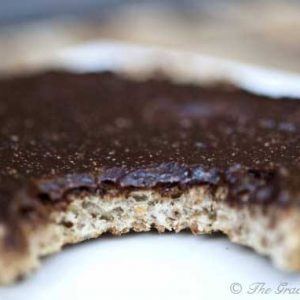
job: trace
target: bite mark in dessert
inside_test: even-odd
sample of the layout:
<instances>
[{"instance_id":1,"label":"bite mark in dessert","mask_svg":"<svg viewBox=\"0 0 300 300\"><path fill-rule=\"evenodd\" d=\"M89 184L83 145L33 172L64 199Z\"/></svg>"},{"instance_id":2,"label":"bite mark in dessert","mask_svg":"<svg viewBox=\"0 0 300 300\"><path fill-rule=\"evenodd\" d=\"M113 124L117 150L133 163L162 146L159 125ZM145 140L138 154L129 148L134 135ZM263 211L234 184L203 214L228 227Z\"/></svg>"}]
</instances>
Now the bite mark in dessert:
<instances>
[{"instance_id":1,"label":"bite mark in dessert","mask_svg":"<svg viewBox=\"0 0 300 300\"><path fill-rule=\"evenodd\" d=\"M94 74L75 74L64 72L49 72L44 74L0 80L0 282L9 283L28 273L39 264L40 257L60 250L64 245L96 237L105 232L120 234L130 231L147 231L155 228L161 232L168 230L178 231L189 228L194 233L209 233L222 230L233 241L253 248L259 252L270 257L278 267L288 270L300 270L300 138L299 134L300 118L300 104L297 100L275 99L254 95L232 87L216 86L210 87L176 84L163 79L155 79L139 82L108 73Z\"/></svg>"}]
</instances>

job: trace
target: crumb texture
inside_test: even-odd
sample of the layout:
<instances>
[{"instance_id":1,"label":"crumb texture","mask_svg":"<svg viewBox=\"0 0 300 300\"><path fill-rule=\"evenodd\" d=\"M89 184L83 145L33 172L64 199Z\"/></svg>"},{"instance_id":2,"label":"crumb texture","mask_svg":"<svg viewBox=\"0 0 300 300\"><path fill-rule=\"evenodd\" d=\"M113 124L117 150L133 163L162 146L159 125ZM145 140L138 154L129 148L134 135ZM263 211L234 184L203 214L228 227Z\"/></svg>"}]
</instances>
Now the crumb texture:
<instances>
[{"instance_id":1,"label":"crumb texture","mask_svg":"<svg viewBox=\"0 0 300 300\"><path fill-rule=\"evenodd\" d=\"M145 232L155 228L158 232L171 231L178 232L185 229L189 229L195 234L202 234L220 231L226 234L234 242L251 247L261 254L269 256L278 267L287 270L295 270L300 269L300 254L299 233L300 223L298 215L289 210L282 211L268 206L267 214L259 207L240 207L229 206L227 202L222 201L228 192L223 187L213 193L209 187L204 187L193 188L177 197L165 197L152 190L134 191L125 196L102 196L87 193L81 194L75 193L68 196L69 203L66 209L53 211L50 216L50 223L38 231L28 228L28 235L30 247L27 253L16 260L14 256L5 258L1 257L0 263L5 267L6 272L0 272L0 278L3 283L11 282L21 275L27 274L38 266L41 257L59 251L65 245L99 237L103 233L109 232L116 235L124 234L132 230L138 232Z\"/></svg>"}]
</instances>

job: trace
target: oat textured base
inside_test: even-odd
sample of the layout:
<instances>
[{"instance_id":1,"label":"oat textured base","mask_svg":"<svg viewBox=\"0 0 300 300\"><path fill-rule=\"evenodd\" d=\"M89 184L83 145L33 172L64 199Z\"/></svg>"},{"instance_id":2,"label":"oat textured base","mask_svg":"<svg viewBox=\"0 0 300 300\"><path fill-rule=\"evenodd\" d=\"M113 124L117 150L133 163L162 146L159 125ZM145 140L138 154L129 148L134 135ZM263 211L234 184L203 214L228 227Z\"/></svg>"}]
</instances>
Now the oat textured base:
<instances>
[{"instance_id":1,"label":"oat textured base","mask_svg":"<svg viewBox=\"0 0 300 300\"><path fill-rule=\"evenodd\" d=\"M284 270L300 270L300 215L298 209L281 209L271 206L263 207L255 204L242 206L231 206L224 200L228 191L222 188L213 193L208 186L194 187L182 194L173 198L165 197L153 190L133 191L125 196L110 194L102 197L98 195L86 193L82 194L75 193L68 196L70 201L66 209L62 210L54 209L50 215L50 221L44 225L37 228L32 224L24 224L28 242L28 249L22 253L4 250L2 245L0 256L0 283L5 284L11 283L18 279L23 277L39 266L41 257L61 250L64 245L76 243L97 237L106 232L118 235L131 231L144 232L156 228L159 232L170 231L178 232L185 229L189 229L195 234L205 234L220 231L226 234L233 242L251 247L259 253L270 257L276 266Z\"/></svg>"}]
</instances>

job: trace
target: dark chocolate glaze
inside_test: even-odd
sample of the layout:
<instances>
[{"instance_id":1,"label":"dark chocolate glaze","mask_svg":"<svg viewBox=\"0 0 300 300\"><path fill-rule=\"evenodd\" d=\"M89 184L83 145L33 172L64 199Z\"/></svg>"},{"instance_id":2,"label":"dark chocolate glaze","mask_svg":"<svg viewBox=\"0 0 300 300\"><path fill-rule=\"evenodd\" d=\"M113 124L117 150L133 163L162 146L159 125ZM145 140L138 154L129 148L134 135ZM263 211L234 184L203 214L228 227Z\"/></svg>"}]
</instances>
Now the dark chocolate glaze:
<instances>
[{"instance_id":1,"label":"dark chocolate glaze","mask_svg":"<svg viewBox=\"0 0 300 300\"><path fill-rule=\"evenodd\" d=\"M108 184L121 191L128 188L178 187L181 191L192 185L208 184L212 186L225 186L230 189L226 201L233 203L257 203L281 205L300 204L300 102L296 100L260 97L237 89L225 87L203 88L190 85L176 85L162 79L135 82L109 73L80 75L61 72L50 72L44 74L0 81L0 221L14 220L17 211L35 209L37 202L50 203L64 200L64 195L74 189L88 189L99 192Z\"/></svg>"}]
</instances>

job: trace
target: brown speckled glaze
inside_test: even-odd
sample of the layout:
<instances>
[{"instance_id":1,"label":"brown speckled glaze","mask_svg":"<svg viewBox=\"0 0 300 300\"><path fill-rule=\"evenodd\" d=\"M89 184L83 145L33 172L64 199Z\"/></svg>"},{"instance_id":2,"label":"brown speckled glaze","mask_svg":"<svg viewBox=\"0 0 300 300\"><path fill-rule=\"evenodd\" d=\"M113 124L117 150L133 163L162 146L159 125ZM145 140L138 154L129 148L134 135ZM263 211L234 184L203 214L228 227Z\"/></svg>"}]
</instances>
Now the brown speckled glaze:
<instances>
[{"instance_id":1,"label":"brown speckled glaze","mask_svg":"<svg viewBox=\"0 0 300 300\"><path fill-rule=\"evenodd\" d=\"M182 190L191 185L206 184L213 186L227 186L229 190L227 201L234 203L256 203L288 205L300 204L300 102L296 100L279 99L275 100L257 96L237 89L220 87L204 88L188 85L177 85L161 79L136 82L107 73L78 75L62 72L51 72L34 76L0 81L0 221L13 221L16 215L29 208L34 209L38 202L52 203L63 200L68 191L80 188L103 192L103 186L112 185L121 191L130 188L176 187Z\"/></svg>"}]
</instances>

